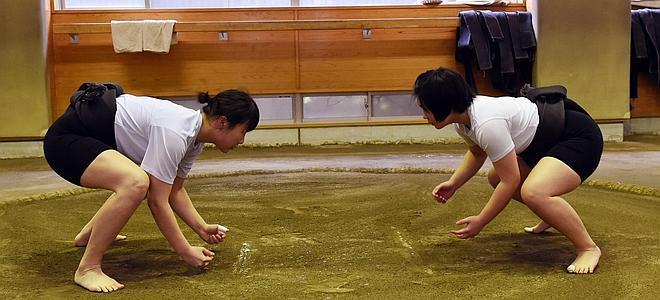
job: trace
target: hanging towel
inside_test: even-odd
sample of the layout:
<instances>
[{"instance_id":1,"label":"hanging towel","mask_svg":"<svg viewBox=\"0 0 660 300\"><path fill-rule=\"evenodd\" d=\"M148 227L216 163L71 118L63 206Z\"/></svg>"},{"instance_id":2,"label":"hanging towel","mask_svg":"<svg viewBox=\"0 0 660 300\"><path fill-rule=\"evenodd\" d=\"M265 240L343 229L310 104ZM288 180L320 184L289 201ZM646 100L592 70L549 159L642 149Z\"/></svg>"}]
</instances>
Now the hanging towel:
<instances>
[{"instance_id":1,"label":"hanging towel","mask_svg":"<svg viewBox=\"0 0 660 300\"><path fill-rule=\"evenodd\" d=\"M136 52L140 52L143 50L142 25L142 21L113 21L111 23L111 27L113 46L116 53Z\"/></svg>"},{"instance_id":2,"label":"hanging towel","mask_svg":"<svg viewBox=\"0 0 660 300\"><path fill-rule=\"evenodd\" d=\"M173 29L176 22L175 20L145 20L143 24L142 37L143 50L161 53L168 53L171 45Z\"/></svg>"}]
</instances>

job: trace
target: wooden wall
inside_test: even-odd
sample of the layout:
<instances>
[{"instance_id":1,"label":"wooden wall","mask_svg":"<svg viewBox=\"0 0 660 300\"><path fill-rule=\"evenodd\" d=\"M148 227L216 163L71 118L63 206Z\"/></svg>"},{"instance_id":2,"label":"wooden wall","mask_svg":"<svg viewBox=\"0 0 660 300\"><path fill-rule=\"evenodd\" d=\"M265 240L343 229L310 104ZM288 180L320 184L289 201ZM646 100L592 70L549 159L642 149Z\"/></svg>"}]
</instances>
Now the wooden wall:
<instances>
[{"instance_id":1,"label":"wooden wall","mask_svg":"<svg viewBox=\"0 0 660 300\"><path fill-rule=\"evenodd\" d=\"M67 34L54 34L53 39L53 74L52 109L53 117L60 115L67 107L71 93L83 82L118 82L130 93L163 97L193 95L200 91L216 92L229 88L244 88L254 94L325 92L404 91L410 90L416 76L424 70L440 66L463 70L454 58L456 28L421 29L374 29L371 39L363 39L361 30L333 30L253 32L229 32L229 41L219 41L217 33L179 33L179 44L172 46L169 54L142 53L118 54L113 52L110 34L80 34L80 44L71 44ZM183 21L224 20L276 20L358 18L456 17L459 11L473 9L468 6L432 7L414 6L386 7L294 8L198 10L60 11L53 12L52 23L109 22L113 20L169 19ZM478 76L480 93L499 95L482 76ZM490 7L491 10L524 11L525 5L511 5L507 7Z\"/></svg>"},{"instance_id":2,"label":"wooden wall","mask_svg":"<svg viewBox=\"0 0 660 300\"><path fill-rule=\"evenodd\" d=\"M660 117L660 88L657 83L657 78L646 72L638 72L638 98L632 99L631 117L634 118L651 117L655 118Z\"/></svg>"}]
</instances>

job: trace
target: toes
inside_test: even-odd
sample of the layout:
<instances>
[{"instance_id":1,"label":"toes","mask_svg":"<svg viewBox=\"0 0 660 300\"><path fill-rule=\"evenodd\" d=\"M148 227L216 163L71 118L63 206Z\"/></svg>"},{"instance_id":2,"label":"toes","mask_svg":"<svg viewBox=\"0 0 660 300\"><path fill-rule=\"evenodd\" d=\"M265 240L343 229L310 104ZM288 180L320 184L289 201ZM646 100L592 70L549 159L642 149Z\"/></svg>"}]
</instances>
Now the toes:
<instances>
[{"instance_id":1,"label":"toes","mask_svg":"<svg viewBox=\"0 0 660 300\"><path fill-rule=\"evenodd\" d=\"M576 268L574 264L573 266L572 264L568 266L566 270L567 270L568 273L574 273L576 272Z\"/></svg>"}]
</instances>

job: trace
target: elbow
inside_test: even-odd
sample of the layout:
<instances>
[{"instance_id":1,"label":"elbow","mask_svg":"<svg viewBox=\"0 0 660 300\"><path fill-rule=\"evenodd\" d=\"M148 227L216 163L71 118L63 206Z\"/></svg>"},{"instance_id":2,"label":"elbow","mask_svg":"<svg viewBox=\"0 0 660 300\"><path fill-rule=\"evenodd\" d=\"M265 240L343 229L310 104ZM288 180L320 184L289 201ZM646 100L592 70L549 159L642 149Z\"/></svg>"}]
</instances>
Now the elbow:
<instances>
[{"instance_id":1,"label":"elbow","mask_svg":"<svg viewBox=\"0 0 660 300\"><path fill-rule=\"evenodd\" d=\"M166 206L166 205L170 205L166 202L168 201L161 201L161 199L154 197L147 197L147 203L151 211L156 211L160 210Z\"/></svg>"},{"instance_id":2,"label":"elbow","mask_svg":"<svg viewBox=\"0 0 660 300\"><path fill-rule=\"evenodd\" d=\"M519 175L517 176L513 176L507 180L503 180L502 182L506 184L511 188L515 190L516 189L521 185L521 179Z\"/></svg>"}]
</instances>

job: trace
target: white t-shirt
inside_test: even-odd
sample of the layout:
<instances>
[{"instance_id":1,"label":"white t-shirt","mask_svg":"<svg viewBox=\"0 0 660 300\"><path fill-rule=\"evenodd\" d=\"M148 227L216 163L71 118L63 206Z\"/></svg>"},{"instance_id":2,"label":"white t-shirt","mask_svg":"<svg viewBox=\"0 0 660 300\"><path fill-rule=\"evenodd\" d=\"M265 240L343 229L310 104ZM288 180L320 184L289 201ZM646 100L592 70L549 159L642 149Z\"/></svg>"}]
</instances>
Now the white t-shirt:
<instances>
[{"instance_id":1,"label":"white t-shirt","mask_svg":"<svg viewBox=\"0 0 660 300\"><path fill-rule=\"evenodd\" d=\"M124 94L117 98L117 108L114 127L118 151L125 155L149 174L166 183L170 184L174 182L175 177L186 178L194 161L203 149L203 143L195 143L196 138L201 128L202 118L200 111L187 108L169 101L148 97L142 97Z\"/></svg>"},{"instance_id":2,"label":"white t-shirt","mask_svg":"<svg viewBox=\"0 0 660 300\"><path fill-rule=\"evenodd\" d=\"M455 123L454 126L457 133L464 138L469 145L477 145L486 152L491 161L495 162L501 159L507 154L514 149L517 154L525 150L532 141L539 123L538 109L536 105L526 98L476 96L472 104L467 111L472 124L469 128L463 124Z\"/></svg>"}]
</instances>

